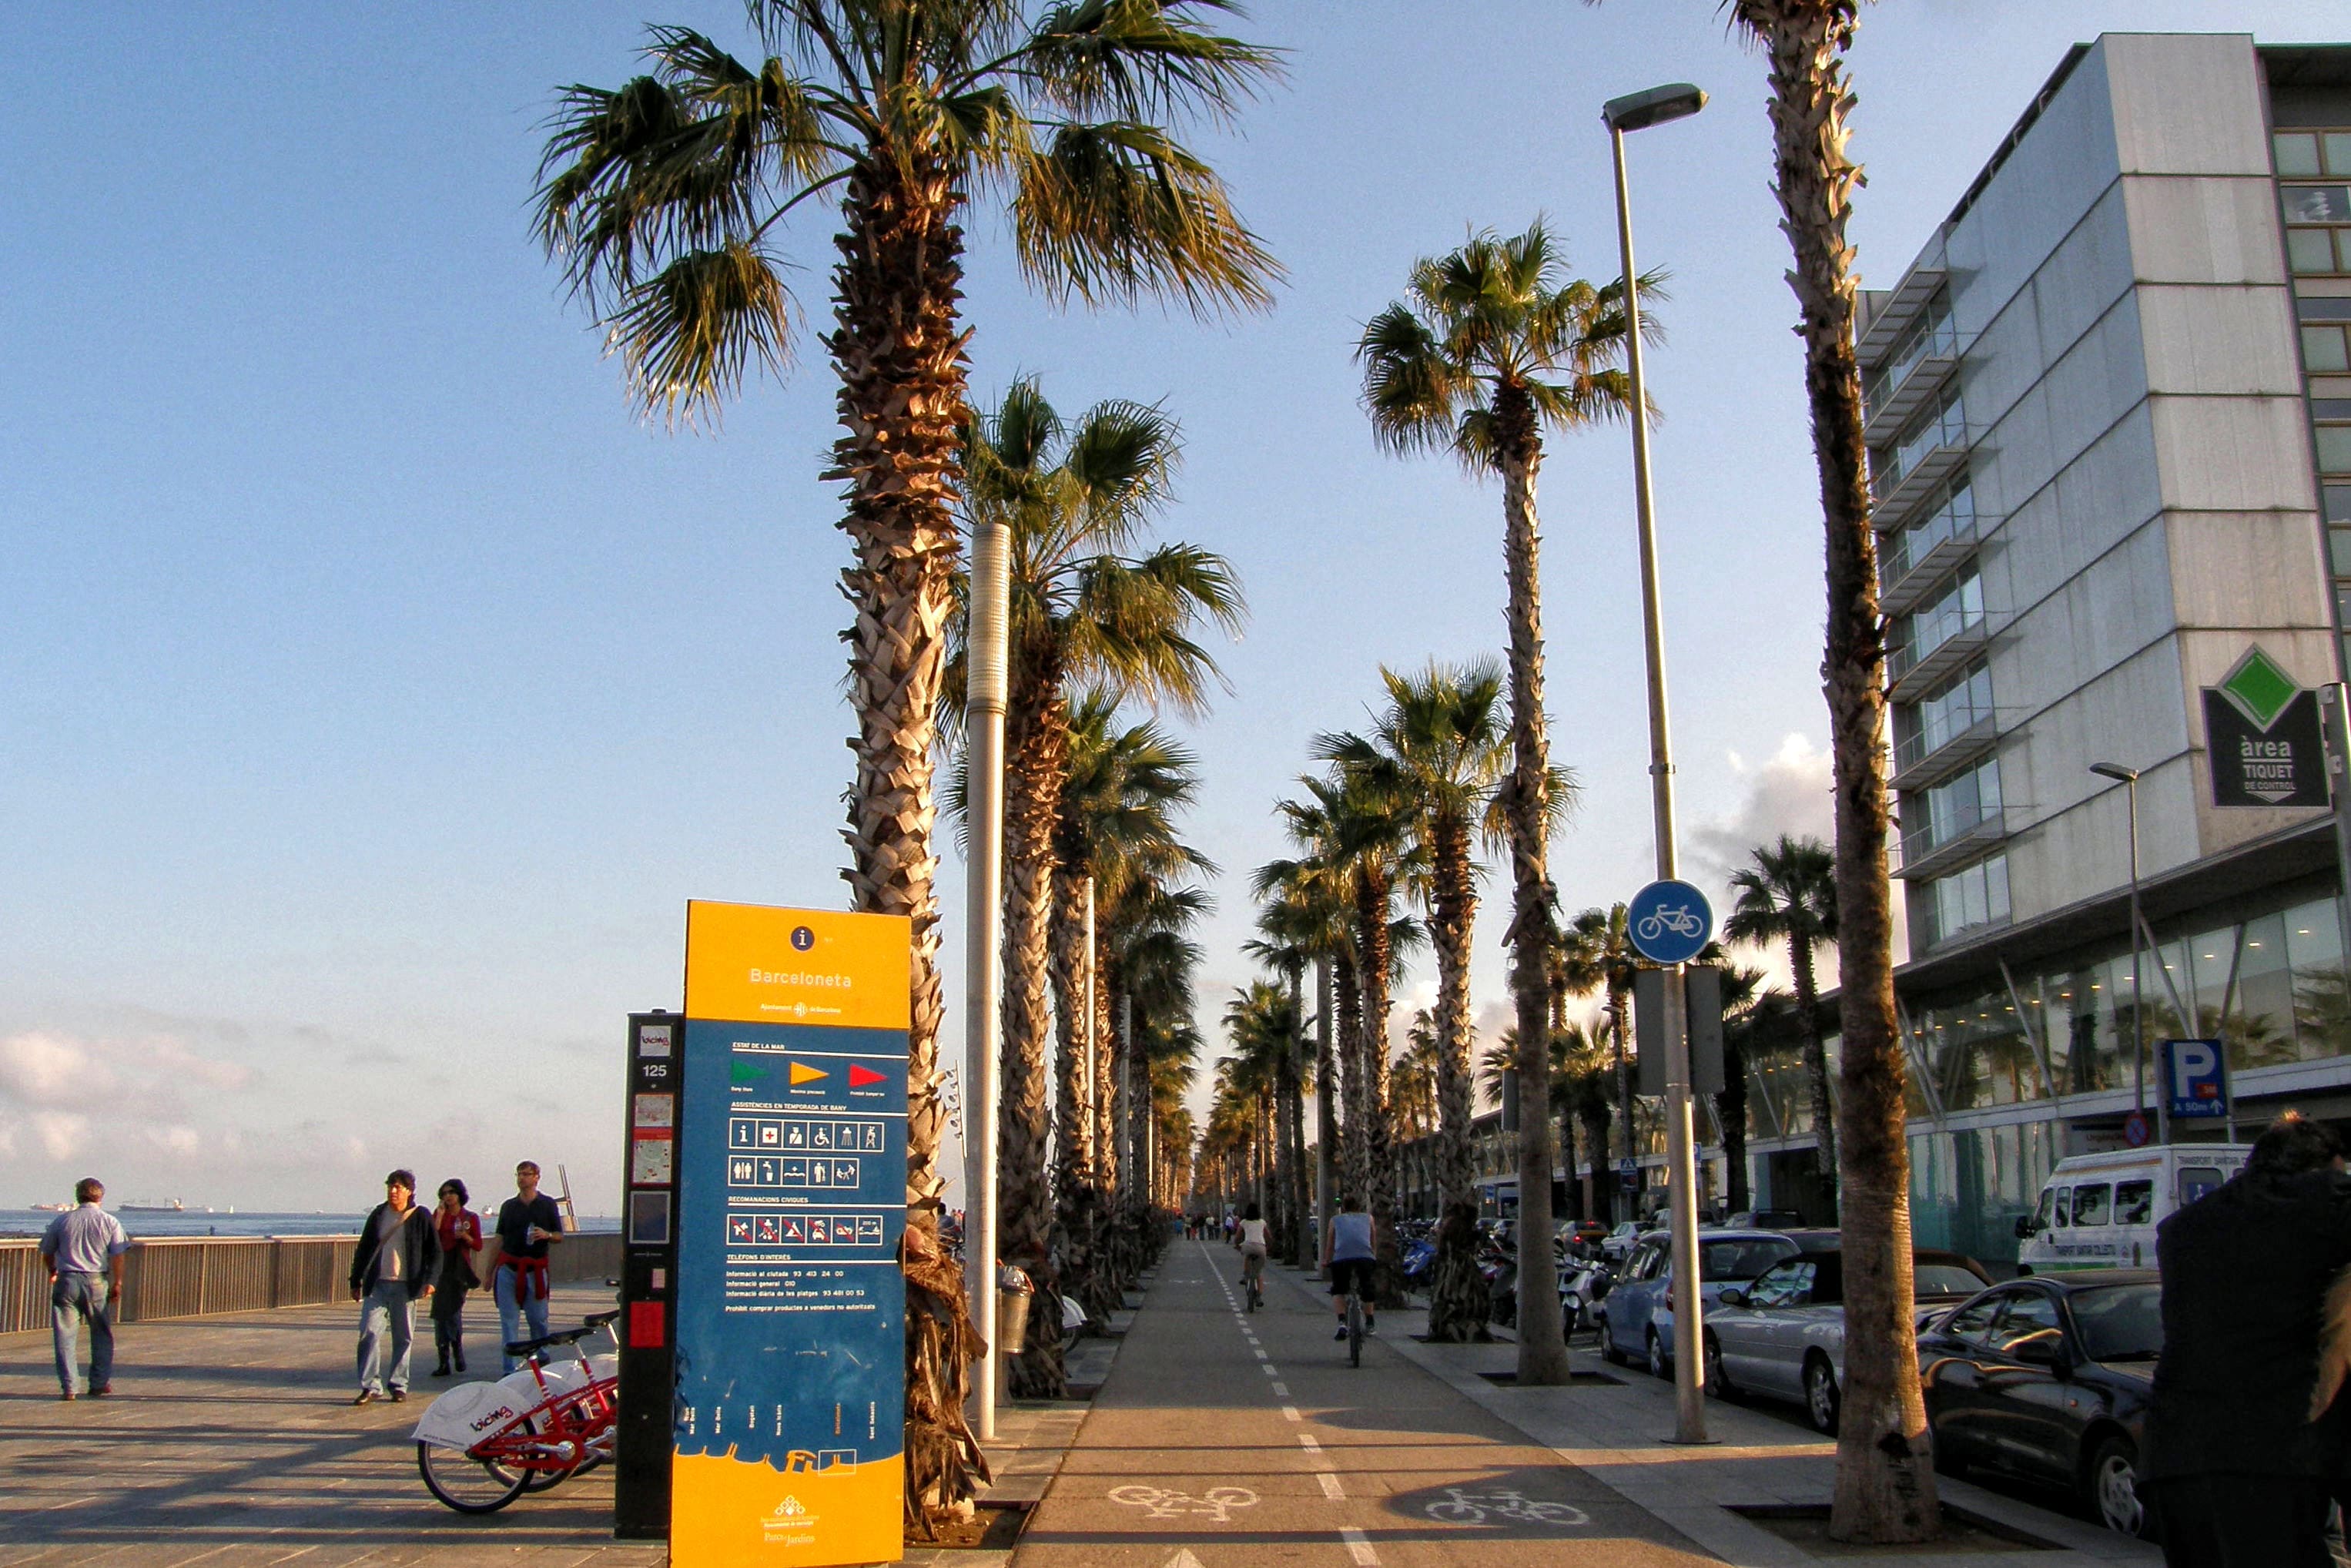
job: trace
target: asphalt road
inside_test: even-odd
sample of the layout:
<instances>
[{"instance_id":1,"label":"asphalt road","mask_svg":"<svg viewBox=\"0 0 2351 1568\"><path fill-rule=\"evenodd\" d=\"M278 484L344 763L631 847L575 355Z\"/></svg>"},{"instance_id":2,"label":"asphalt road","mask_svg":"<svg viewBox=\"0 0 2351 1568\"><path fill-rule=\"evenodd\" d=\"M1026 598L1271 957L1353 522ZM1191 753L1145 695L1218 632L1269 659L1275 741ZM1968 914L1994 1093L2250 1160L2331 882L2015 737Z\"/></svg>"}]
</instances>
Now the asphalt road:
<instances>
[{"instance_id":1,"label":"asphalt road","mask_svg":"<svg viewBox=\"0 0 2351 1568\"><path fill-rule=\"evenodd\" d=\"M1301 1294L1292 1276L1269 1278L1265 1311L1242 1311L1237 1255L1226 1246L1183 1241L1173 1246L1060 1473L1026 1530L1013 1562L1022 1568L1219 1568L1280 1563L1376 1568L1580 1565L1654 1568L1715 1561L1660 1521L1499 1421L1374 1338L1359 1368L1350 1368L1326 1301Z\"/></svg>"}]
</instances>

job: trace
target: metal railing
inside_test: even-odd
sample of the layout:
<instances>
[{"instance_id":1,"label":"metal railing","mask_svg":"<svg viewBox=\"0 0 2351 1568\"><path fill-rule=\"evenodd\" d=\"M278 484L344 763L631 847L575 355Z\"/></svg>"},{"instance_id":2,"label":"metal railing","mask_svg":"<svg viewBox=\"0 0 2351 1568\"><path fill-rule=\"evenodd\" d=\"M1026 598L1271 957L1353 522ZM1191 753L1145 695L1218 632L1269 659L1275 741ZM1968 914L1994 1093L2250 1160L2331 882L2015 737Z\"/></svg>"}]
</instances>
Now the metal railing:
<instances>
[{"instance_id":1,"label":"metal railing","mask_svg":"<svg viewBox=\"0 0 2351 1568\"><path fill-rule=\"evenodd\" d=\"M118 1322L142 1322L345 1301L355 1236L334 1237L158 1239L134 1242L124 1259L124 1294ZM0 1333L42 1329L49 1323L48 1274L33 1239L0 1240ZM576 1233L550 1250L550 1278L557 1283L599 1281L618 1274L622 1253L618 1233Z\"/></svg>"}]
</instances>

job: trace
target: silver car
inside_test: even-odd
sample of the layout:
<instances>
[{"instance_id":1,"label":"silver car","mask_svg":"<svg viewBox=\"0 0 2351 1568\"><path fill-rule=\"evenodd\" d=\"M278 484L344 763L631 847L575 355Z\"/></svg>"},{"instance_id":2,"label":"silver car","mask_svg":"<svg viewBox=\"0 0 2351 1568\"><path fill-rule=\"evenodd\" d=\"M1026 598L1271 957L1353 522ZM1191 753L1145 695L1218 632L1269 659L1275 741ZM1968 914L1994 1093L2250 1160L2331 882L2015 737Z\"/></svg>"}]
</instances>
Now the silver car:
<instances>
[{"instance_id":1,"label":"silver car","mask_svg":"<svg viewBox=\"0 0 2351 1568\"><path fill-rule=\"evenodd\" d=\"M1724 1291L1703 1324L1708 1391L1727 1398L1747 1395L1800 1403L1817 1431L1834 1436L1841 1396L1844 1333L1841 1250L1821 1250L1782 1260L1762 1272L1748 1287ZM1991 1285L1991 1279L1974 1260L1953 1251L1920 1250L1913 1253L1916 1313L1922 1318L1938 1314Z\"/></svg>"}]
</instances>

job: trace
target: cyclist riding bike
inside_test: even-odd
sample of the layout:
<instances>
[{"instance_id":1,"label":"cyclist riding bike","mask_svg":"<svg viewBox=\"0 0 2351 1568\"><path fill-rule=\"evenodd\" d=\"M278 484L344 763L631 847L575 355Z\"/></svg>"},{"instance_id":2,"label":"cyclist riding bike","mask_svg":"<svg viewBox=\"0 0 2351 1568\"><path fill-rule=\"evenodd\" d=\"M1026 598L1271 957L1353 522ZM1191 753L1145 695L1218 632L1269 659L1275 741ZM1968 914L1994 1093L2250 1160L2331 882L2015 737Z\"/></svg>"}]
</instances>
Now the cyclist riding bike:
<instances>
[{"instance_id":1,"label":"cyclist riding bike","mask_svg":"<svg viewBox=\"0 0 2351 1568\"><path fill-rule=\"evenodd\" d=\"M1269 1226L1262 1218L1260 1206L1253 1202L1247 1207L1237 1234L1236 1243L1242 1255L1242 1281L1253 1306L1261 1297L1261 1279L1268 1255Z\"/></svg>"},{"instance_id":2,"label":"cyclist riding bike","mask_svg":"<svg viewBox=\"0 0 2351 1568\"><path fill-rule=\"evenodd\" d=\"M1375 1325L1372 1296L1374 1252L1372 1218L1366 1210L1348 1209L1335 1215L1323 1250L1339 1328L1333 1339L1347 1339L1347 1304L1351 1295L1360 1301L1364 1333L1370 1335Z\"/></svg>"}]
</instances>

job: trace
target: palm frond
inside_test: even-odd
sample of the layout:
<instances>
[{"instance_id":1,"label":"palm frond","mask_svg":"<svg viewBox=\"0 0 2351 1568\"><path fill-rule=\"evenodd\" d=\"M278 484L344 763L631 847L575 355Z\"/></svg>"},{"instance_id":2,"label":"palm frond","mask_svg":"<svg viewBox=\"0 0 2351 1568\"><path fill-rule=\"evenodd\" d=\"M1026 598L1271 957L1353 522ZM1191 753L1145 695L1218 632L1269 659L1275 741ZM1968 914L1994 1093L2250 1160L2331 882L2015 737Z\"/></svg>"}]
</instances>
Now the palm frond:
<instances>
[{"instance_id":1,"label":"palm frond","mask_svg":"<svg viewBox=\"0 0 2351 1568\"><path fill-rule=\"evenodd\" d=\"M751 244L737 241L717 249L688 252L670 263L659 275L630 288L610 321L608 347L622 356L632 394L647 412L661 411L673 423L702 413L715 416L725 399L738 390L746 370L754 364L780 373L789 361L792 304L773 257Z\"/></svg>"}]
</instances>

